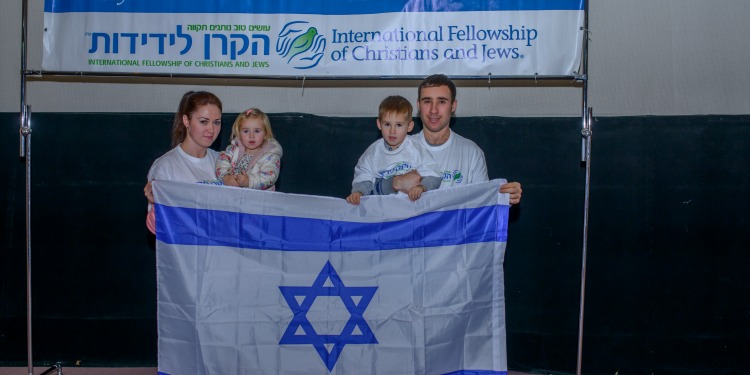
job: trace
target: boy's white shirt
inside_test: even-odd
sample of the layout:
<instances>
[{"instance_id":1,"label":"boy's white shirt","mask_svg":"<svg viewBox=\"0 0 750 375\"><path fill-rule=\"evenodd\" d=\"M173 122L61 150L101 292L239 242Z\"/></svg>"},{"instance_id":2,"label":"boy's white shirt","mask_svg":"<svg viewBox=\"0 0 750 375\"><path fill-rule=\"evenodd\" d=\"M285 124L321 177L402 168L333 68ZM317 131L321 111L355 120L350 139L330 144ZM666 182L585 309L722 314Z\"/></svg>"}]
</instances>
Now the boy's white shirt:
<instances>
[{"instance_id":1,"label":"boy's white shirt","mask_svg":"<svg viewBox=\"0 0 750 375\"><path fill-rule=\"evenodd\" d=\"M354 178L352 184L369 181L374 183L376 179L382 178L386 179L415 170L423 177L433 176L434 177L440 177L438 165L424 147L410 137L406 137L403 143L395 150L388 150L385 141L381 138L372 143L365 151L360 158L355 168Z\"/></svg>"}]
</instances>

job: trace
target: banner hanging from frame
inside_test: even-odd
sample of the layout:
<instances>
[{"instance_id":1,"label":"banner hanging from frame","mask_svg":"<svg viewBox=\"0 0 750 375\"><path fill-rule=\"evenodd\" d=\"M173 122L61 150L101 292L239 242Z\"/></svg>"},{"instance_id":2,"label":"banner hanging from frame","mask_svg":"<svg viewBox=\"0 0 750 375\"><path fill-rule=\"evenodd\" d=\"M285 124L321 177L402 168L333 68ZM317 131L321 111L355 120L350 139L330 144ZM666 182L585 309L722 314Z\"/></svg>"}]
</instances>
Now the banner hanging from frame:
<instances>
[{"instance_id":1,"label":"banner hanging from frame","mask_svg":"<svg viewBox=\"0 0 750 375\"><path fill-rule=\"evenodd\" d=\"M96 73L121 73L267 76L346 77L406 77L442 73L452 76L577 76L581 61L585 0L383 0L379 1L343 0L278 1L270 2L243 0L201 1L169 0L45 0L44 17L43 70Z\"/></svg>"}]
</instances>

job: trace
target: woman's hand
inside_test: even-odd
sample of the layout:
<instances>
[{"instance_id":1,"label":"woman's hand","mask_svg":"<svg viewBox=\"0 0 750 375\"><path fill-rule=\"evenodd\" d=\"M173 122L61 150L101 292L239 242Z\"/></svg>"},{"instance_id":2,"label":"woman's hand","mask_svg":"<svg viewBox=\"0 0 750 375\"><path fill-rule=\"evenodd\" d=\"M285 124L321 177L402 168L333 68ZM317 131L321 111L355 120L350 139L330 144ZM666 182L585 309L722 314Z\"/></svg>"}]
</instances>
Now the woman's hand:
<instances>
[{"instance_id":1,"label":"woman's hand","mask_svg":"<svg viewBox=\"0 0 750 375\"><path fill-rule=\"evenodd\" d=\"M150 204L154 204L153 192L152 190L151 181L148 181L144 188L144 194L146 198Z\"/></svg>"}]
</instances>

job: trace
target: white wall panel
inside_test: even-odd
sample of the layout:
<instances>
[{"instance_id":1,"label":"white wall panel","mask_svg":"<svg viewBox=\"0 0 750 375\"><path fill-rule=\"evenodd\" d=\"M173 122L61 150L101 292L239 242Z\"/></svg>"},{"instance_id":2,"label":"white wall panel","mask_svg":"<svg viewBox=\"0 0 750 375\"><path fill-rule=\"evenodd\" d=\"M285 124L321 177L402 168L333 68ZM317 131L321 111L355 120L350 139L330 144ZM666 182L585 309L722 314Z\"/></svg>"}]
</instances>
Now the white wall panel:
<instances>
[{"instance_id":1,"label":"white wall panel","mask_svg":"<svg viewBox=\"0 0 750 375\"><path fill-rule=\"evenodd\" d=\"M750 0L721 0L710 2L699 0L598 0L590 3L589 103L599 116L736 114L750 114L750 75L747 71L750 55L747 39L750 34ZM415 99L417 81L306 81L303 90L302 81L250 80L172 80L170 86L154 79L150 80L107 82L72 82L67 78L52 82L29 81L27 99L34 112L172 112L183 92L192 89L206 89L216 93L224 100L226 112L237 112L251 105L259 107L269 112L299 112L335 116L373 116L378 103L385 96L397 93ZM581 90L566 83L551 88L547 83L482 81L459 81L459 115L538 116L580 116ZM1 42L0 69L3 83L0 90L0 112L17 112L19 107L20 65L21 1L6 3L0 17ZM41 68L42 12L43 0L30 0L28 68L34 70Z\"/></svg>"}]
</instances>

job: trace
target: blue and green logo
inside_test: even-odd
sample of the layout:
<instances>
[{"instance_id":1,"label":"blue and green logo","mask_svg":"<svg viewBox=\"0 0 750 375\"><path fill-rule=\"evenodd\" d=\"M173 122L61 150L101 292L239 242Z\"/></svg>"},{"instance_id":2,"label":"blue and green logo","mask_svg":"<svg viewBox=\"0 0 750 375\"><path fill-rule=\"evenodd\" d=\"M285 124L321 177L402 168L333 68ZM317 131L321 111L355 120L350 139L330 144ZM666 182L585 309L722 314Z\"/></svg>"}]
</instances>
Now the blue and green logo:
<instances>
[{"instance_id":1,"label":"blue and green logo","mask_svg":"<svg viewBox=\"0 0 750 375\"><path fill-rule=\"evenodd\" d=\"M324 54L326 45L326 40L324 36L320 34L316 28L308 25L309 23L305 21L294 21L286 24L279 33L276 45L276 51L288 64L297 69L309 69L317 66Z\"/></svg>"},{"instance_id":2,"label":"blue and green logo","mask_svg":"<svg viewBox=\"0 0 750 375\"><path fill-rule=\"evenodd\" d=\"M463 176L459 170L454 170L453 174L453 178L454 182L459 183L461 183L463 180Z\"/></svg>"}]
</instances>

